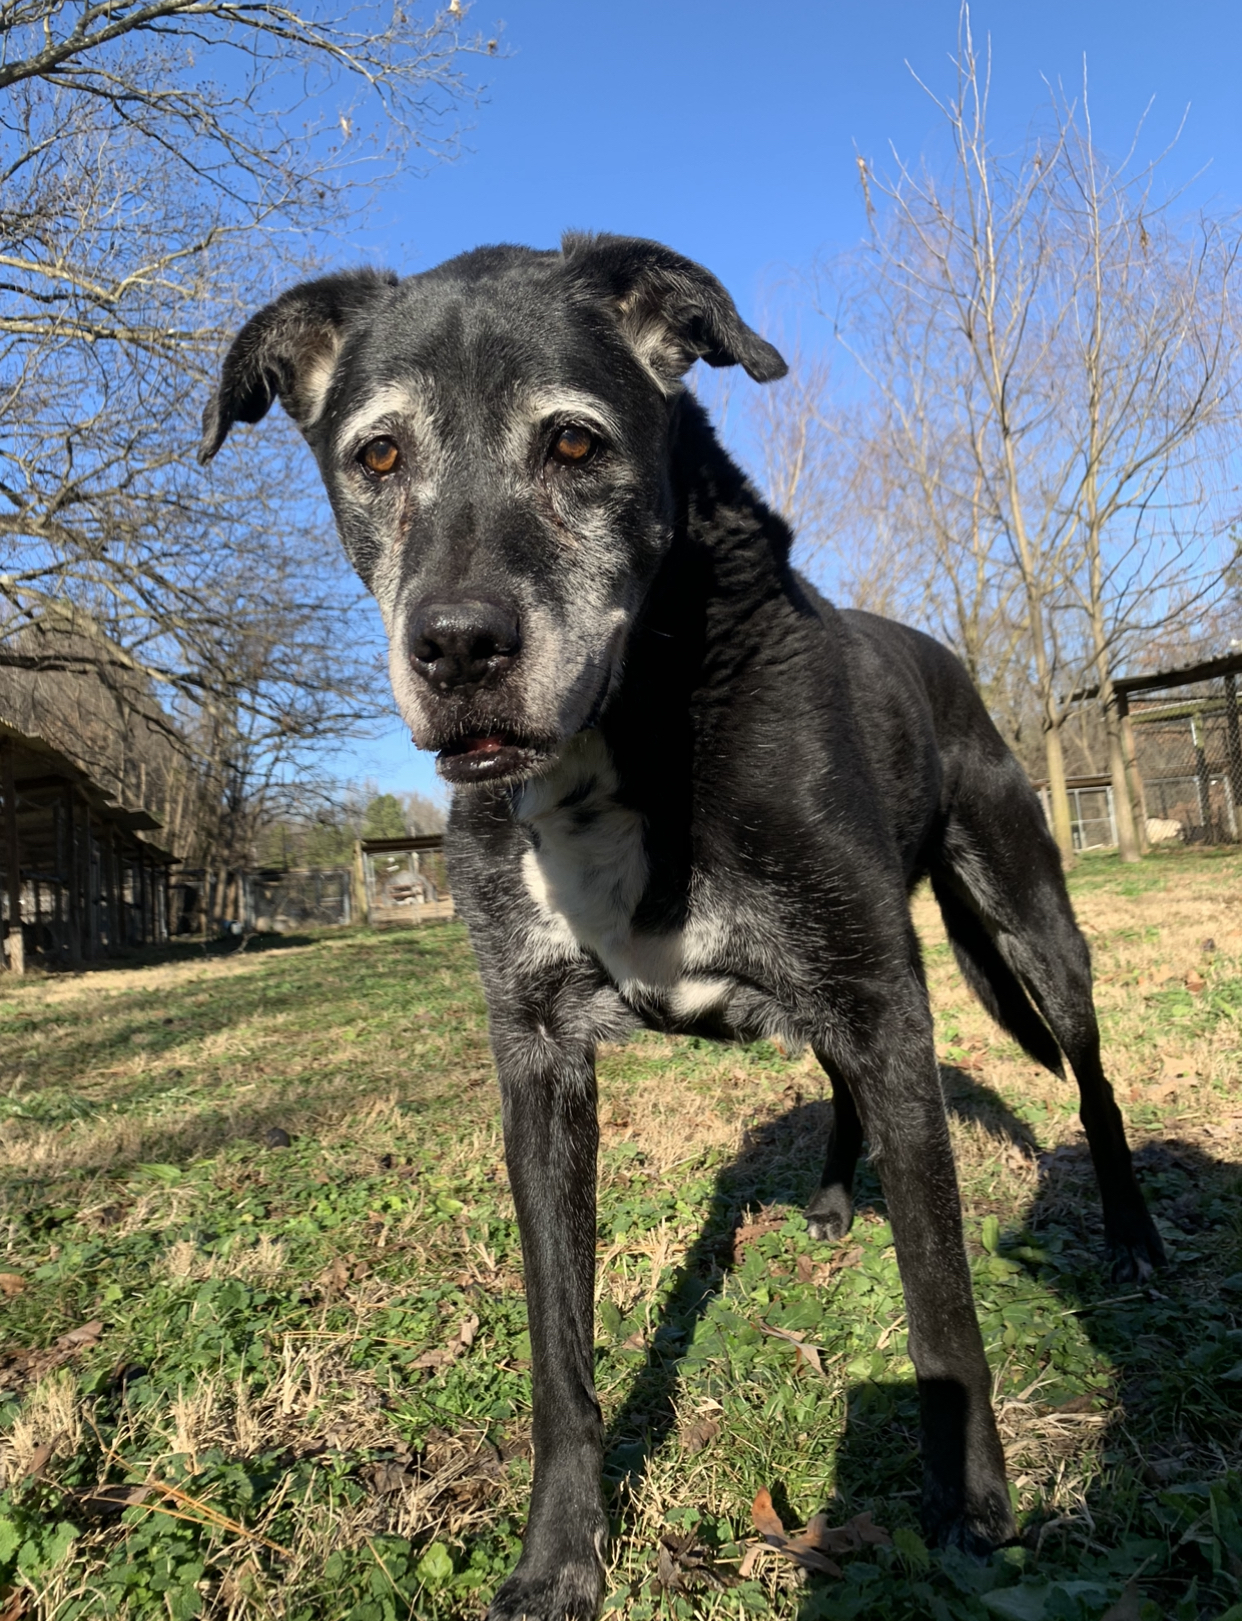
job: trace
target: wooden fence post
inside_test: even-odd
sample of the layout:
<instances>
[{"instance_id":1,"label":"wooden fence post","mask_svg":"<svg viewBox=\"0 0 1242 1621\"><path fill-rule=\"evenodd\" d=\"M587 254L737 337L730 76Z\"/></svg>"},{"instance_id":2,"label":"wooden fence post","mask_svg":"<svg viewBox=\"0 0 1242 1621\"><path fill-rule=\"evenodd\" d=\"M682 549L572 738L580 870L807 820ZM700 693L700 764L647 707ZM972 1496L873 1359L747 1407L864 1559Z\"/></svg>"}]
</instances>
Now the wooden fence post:
<instances>
[{"instance_id":1,"label":"wooden fence post","mask_svg":"<svg viewBox=\"0 0 1242 1621\"><path fill-rule=\"evenodd\" d=\"M356 841L354 855L353 880L354 893L351 911L354 921L369 924L371 920L370 898L366 878L366 864L361 841Z\"/></svg>"},{"instance_id":2,"label":"wooden fence post","mask_svg":"<svg viewBox=\"0 0 1242 1621\"><path fill-rule=\"evenodd\" d=\"M24 947L21 910L20 844L18 831L12 743L3 749L3 791L5 822L6 874L9 917L6 941L7 968L18 974L24 973Z\"/></svg>"}]
</instances>

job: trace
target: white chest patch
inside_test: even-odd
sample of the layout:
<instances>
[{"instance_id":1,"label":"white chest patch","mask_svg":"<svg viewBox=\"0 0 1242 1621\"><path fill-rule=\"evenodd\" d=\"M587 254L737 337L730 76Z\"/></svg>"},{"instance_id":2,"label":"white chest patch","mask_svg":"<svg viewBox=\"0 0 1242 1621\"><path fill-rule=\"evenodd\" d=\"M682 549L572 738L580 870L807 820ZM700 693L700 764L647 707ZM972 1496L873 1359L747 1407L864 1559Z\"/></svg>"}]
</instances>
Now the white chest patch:
<instances>
[{"instance_id":1,"label":"white chest patch","mask_svg":"<svg viewBox=\"0 0 1242 1621\"><path fill-rule=\"evenodd\" d=\"M617 771L600 732L590 729L570 739L553 771L522 786L514 800L514 817L533 831L537 844L524 857L522 876L546 923L547 946L585 947L598 957L623 995L633 1002L657 1001L682 1018L702 1013L724 1000L730 982L711 973L711 958L719 953L720 936L694 920L684 929L657 934L635 929L632 920L649 878L641 815L619 802Z\"/></svg>"}]
</instances>

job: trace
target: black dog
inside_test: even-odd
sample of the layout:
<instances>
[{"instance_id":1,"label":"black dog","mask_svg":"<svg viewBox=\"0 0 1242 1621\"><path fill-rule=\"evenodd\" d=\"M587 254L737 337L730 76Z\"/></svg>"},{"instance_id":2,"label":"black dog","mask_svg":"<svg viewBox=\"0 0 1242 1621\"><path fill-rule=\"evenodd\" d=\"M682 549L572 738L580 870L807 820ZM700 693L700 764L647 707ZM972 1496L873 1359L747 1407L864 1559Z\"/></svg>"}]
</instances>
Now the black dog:
<instances>
[{"instance_id":1,"label":"black dog","mask_svg":"<svg viewBox=\"0 0 1242 1621\"><path fill-rule=\"evenodd\" d=\"M810 1043L832 1082L835 1123L822 1184L807 1212L813 1236L836 1240L850 1227L852 1173L865 1135L882 1179L902 1276L922 1408L925 1528L936 1541L981 1551L1012 1537L1013 1523L962 1238L959 1200L908 893L929 876L965 977L990 1011L1033 1057L1059 1074L1063 1052L1076 1074L1117 1276L1139 1278L1163 1259L1101 1064L1088 957L1037 800L956 659L925 635L862 613L838 613L789 568L790 535L728 459L680 378L697 357L775 380L786 368L709 273L655 243L570 235L559 252L484 248L408 280L362 272L300 285L254 316L235 341L204 423L203 460L215 455L234 421L258 422L278 394L316 453L348 554L385 613L396 698L419 746L433 749L456 794L450 823L454 892L468 921L487 996L511 1180L521 1227L533 1354L535 1482L523 1557L491 1606L493 1618L593 1617L600 1599L607 1526L600 1488L601 1421L592 1381L596 1147L595 1044L641 1022L668 1031Z\"/></svg>"}]
</instances>

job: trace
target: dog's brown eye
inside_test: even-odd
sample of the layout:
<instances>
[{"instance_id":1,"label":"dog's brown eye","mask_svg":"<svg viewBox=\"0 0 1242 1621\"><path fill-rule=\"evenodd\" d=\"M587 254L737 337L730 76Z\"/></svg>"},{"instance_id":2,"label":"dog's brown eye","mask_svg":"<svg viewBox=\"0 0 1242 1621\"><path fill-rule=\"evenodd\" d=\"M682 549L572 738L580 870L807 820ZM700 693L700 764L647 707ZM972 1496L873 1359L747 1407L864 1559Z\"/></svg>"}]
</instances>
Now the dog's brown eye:
<instances>
[{"instance_id":1,"label":"dog's brown eye","mask_svg":"<svg viewBox=\"0 0 1242 1621\"><path fill-rule=\"evenodd\" d=\"M369 442L363 447L359 458L363 465L370 473L381 476L392 473L396 468L400 460L399 448L393 440L387 437L379 437Z\"/></svg>"},{"instance_id":2,"label":"dog's brown eye","mask_svg":"<svg viewBox=\"0 0 1242 1621\"><path fill-rule=\"evenodd\" d=\"M594 437L586 428L576 427L567 427L560 432L553 445L552 452L553 459L565 465L579 465L586 461L595 447L596 442Z\"/></svg>"}]
</instances>

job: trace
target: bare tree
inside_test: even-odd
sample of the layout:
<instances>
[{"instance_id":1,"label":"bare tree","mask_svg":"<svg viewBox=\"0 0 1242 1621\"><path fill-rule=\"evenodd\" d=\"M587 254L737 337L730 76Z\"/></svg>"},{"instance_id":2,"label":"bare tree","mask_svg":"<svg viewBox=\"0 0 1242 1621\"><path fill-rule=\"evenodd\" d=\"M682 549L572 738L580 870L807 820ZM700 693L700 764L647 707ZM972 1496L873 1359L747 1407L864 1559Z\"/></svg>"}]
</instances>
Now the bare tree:
<instances>
[{"instance_id":1,"label":"bare tree","mask_svg":"<svg viewBox=\"0 0 1242 1621\"><path fill-rule=\"evenodd\" d=\"M0 0L0 416L0 668L99 679L154 695L175 742L206 748L186 766L200 789L241 736L247 757L278 781L309 742L365 723L378 707L379 683L347 628L357 599L320 508L291 499L289 466L306 453L291 433L259 458L234 454L205 477L193 462L199 411L220 343L263 288L310 264L332 233L355 225L375 186L410 158L452 155L460 106L472 96L466 58L496 45L462 33L460 5L419 18L395 0L360 1L332 14L294 2L238 5L228 0Z\"/></svg>"},{"instance_id":2,"label":"bare tree","mask_svg":"<svg viewBox=\"0 0 1242 1621\"><path fill-rule=\"evenodd\" d=\"M1141 797L1125 744L1124 714L1113 683L1115 673L1153 634L1174 628L1184 638L1196 617L1220 593L1226 560L1220 544L1228 513L1218 475L1229 464L1239 362L1235 292L1238 234L1208 220L1180 229L1153 194L1155 166L1111 168L1094 147L1085 90L1080 112L1061 110L1061 160L1056 182L1058 267L1074 317L1064 324L1056 366L1060 396L1071 408L1059 412L1074 469L1071 595L1081 611L1106 735L1122 859L1137 859L1146 843Z\"/></svg>"},{"instance_id":3,"label":"bare tree","mask_svg":"<svg viewBox=\"0 0 1242 1621\"><path fill-rule=\"evenodd\" d=\"M429 835L443 832L446 826L446 815L443 806L435 800L416 791L408 791L398 796L401 803L407 830L411 835Z\"/></svg>"},{"instance_id":4,"label":"bare tree","mask_svg":"<svg viewBox=\"0 0 1242 1621\"><path fill-rule=\"evenodd\" d=\"M1055 835L1067 861L1073 854L1062 731L1077 689L1098 685L1125 858L1137 857L1140 841L1128 790L1112 676L1157 628L1183 631L1221 588L1225 509L1211 469L1225 460L1220 435L1232 419L1238 357L1232 294L1238 234L1213 223L1180 224L1153 200L1157 164L1106 168L1094 150L1086 110L1056 99L1049 128L1011 159L997 152L988 132L988 65L977 57L964 10L954 95L936 101L949 139L950 161L881 179L860 163L871 234L844 291L846 341L871 391L870 429L853 439L874 475L873 509L902 524L928 584L913 616L945 634L961 653L994 709L1007 693L1016 726L1027 682L1036 693Z\"/></svg>"},{"instance_id":5,"label":"bare tree","mask_svg":"<svg viewBox=\"0 0 1242 1621\"><path fill-rule=\"evenodd\" d=\"M917 402L920 453L944 472L936 487L973 506L985 530L991 525L1019 582L1034 679L1039 696L1054 832L1067 860L1073 853L1061 733L1064 709L1057 692L1062 680L1050 611L1063 575L1068 523L1055 487L1057 470L1048 443L1051 420L1047 358L1066 313L1047 297L1051 256L1047 175L1059 153L1038 141L1014 167L1003 165L988 143L986 93L965 16L956 90L951 100L936 100L951 141L952 158L943 175L900 165L891 183L863 172L871 229L871 275L883 294L883 307L914 326L920 351L931 359L919 372L928 385ZM900 353L907 336L900 326L897 341L873 356L860 350L860 360L874 378L883 374L876 362ZM883 378L887 394L903 402L910 397L910 378L899 366ZM954 479L952 470L964 457L969 471ZM942 453L923 428L945 440Z\"/></svg>"},{"instance_id":6,"label":"bare tree","mask_svg":"<svg viewBox=\"0 0 1242 1621\"><path fill-rule=\"evenodd\" d=\"M804 547L813 549L835 530L835 509L840 497L838 481L831 476L840 419L832 395L831 361L825 356L809 356L797 345L781 344L789 368L785 378L775 385L747 391L743 408L745 425L758 454L760 476L767 499L789 522ZM713 374L718 393L733 384L731 374Z\"/></svg>"}]
</instances>

